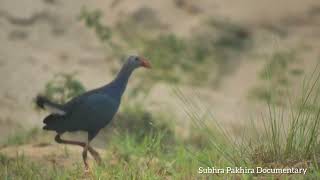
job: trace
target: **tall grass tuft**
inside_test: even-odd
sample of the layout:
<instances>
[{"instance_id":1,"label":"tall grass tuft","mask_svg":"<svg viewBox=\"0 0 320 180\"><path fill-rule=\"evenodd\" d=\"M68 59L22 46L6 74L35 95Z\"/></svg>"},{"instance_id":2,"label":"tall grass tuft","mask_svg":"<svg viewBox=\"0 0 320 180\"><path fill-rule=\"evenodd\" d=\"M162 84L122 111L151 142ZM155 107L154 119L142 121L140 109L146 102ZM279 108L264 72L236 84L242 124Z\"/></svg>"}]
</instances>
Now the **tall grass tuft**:
<instances>
[{"instance_id":1,"label":"tall grass tuft","mask_svg":"<svg viewBox=\"0 0 320 180\"><path fill-rule=\"evenodd\" d=\"M314 158L319 156L319 129L320 107L318 103L320 90L319 77L320 79L320 73L318 64L310 77L306 77L303 83L303 85L301 97L294 99L288 96L288 108L283 108L269 102L267 103L268 109L268 115L263 117L262 120L264 132L262 141L256 145L256 147L251 149L253 158L254 161L262 163L274 163L292 165L303 162L309 163L317 163ZM312 109L308 108L312 105Z\"/></svg>"},{"instance_id":2,"label":"tall grass tuft","mask_svg":"<svg viewBox=\"0 0 320 180\"><path fill-rule=\"evenodd\" d=\"M241 165L252 166L279 167L297 167L295 166L313 167L313 170L317 170L320 150L319 137L320 106L318 102L320 93L320 85L319 81L320 77L319 65L318 64L310 77L306 77L303 83L302 94L300 98L294 98L287 96L288 100L289 106L283 107L267 102L266 114L251 122L248 121L248 127L253 129L244 129L242 138L236 137L229 132L216 121L209 108L205 106L200 102L195 100L200 99L199 93L195 92L191 97L184 95L182 91L177 88L173 90L182 103L185 112L192 121L193 125L206 135L204 135L210 148L213 148L218 151L223 158L231 165L237 166ZM213 166L216 162L208 160L209 166Z\"/></svg>"},{"instance_id":3,"label":"tall grass tuft","mask_svg":"<svg viewBox=\"0 0 320 180\"><path fill-rule=\"evenodd\" d=\"M239 152L241 152L240 147L235 138L231 136L231 134L216 121L212 113L209 108L205 106L201 103L195 101L189 97L184 95L180 89L176 88L175 87L174 92L180 100L185 113L189 117L192 122L193 126L194 127L201 132L202 136L201 137L207 140L207 145L205 149L208 150L217 151L221 156L228 164L229 166L232 165L234 166L246 163ZM209 156L206 162L200 161L209 167L210 167L215 163ZM200 96L198 92L194 92L193 97L199 100L199 96Z\"/></svg>"}]
</instances>

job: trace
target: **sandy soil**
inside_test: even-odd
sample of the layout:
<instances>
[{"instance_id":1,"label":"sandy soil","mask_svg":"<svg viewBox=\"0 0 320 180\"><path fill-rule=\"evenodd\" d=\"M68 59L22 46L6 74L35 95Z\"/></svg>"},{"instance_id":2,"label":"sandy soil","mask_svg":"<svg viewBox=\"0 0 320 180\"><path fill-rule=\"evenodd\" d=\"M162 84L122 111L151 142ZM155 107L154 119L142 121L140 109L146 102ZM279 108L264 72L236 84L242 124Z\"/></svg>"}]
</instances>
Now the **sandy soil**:
<instances>
[{"instance_id":1,"label":"sandy soil","mask_svg":"<svg viewBox=\"0 0 320 180\"><path fill-rule=\"evenodd\" d=\"M36 162L45 165L49 165L63 167L70 167L76 163L82 164L82 148L74 146L69 146L54 144L31 144L27 145L15 146L6 147L1 149L1 153L6 154L8 158L24 157L33 162ZM92 158L89 152L88 161L91 166L94 162L93 156ZM95 148L103 156L105 152L104 150Z\"/></svg>"}]
</instances>

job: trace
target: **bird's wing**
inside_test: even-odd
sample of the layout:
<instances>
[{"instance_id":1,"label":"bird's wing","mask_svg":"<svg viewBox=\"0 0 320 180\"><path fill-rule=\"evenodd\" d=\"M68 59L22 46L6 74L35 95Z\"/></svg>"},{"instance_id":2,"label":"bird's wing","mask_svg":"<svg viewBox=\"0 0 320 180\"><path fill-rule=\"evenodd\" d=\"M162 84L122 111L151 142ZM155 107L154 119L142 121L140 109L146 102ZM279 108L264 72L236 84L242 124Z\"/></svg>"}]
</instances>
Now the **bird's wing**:
<instances>
[{"instance_id":1,"label":"bird's wing","mask_svg":"<svg viewBox=\"0 0 320 180\"><path fill-rule=\"evenodd\" d=\"M89 97L90 96L96 94L98 94L100 90L98 89L93 89L95 90L88 91L80 95L75 97L70 100L65 104L64 103L63 107L67 112L73 111L71 110L73 109L79 105L85 102Z\"/></svg>"},{"instance_id":2,"label":"bird's wing","mask_svg":"<svg viewBox=\"0 0 320 180\"><path fill-rule=\"evenodd\" d=\"M70 109L67 116L68 121L75 123L80 123L82 127L89 126L98 126L106 123L112 120L113 116L117 112L119 105L120 102L111 97L106 94L100 93L94 93L79 99L79 100L75 101L73 105Z\"/></svg>"}]
</instances>

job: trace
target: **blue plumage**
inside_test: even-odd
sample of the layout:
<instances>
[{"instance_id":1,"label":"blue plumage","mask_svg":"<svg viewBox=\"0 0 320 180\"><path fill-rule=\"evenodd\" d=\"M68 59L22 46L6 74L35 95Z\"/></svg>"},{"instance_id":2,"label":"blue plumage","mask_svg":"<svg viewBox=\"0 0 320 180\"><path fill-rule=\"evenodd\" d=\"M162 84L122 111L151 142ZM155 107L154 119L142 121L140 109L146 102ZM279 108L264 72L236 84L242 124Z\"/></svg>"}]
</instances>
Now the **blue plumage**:
<instances>
[{"instance_id":1,"label":"blue plumage","mask_svg":"<svg viewBox=\"0 0 320 180\"><path fill-rule=\"evenodd\" d=\"M121 100L121 98L126 88L129 78L134 70L138 67L142 66L145 61L141 61L138 56L130 56L126 62L123 66L115 79L110 83L100 88L89 91L79 96L74 98L65 104L63 105L56 104L50 101L43 97L38 97L37 103L41 107L50 106L64 112L63 114L59 113L54 113L45 118L44 122L45 124L44 129L48 130L52 130L60 133L76 131L86 131L94 136L98 133L100 129L104 127L111 121L115 114L118 110Z\"/></svg>"},{"instance_id":2,"label":"blue plumage","mask_svg":"<svg viewBox=\"0 0 320 180\"><path fill-rule=\"evenodd\" d=\"M59 134L54 139L59 143L69 144L82 146L84 148L83 157L86 168L88 167L86 160L87 149L94 156L97 161L101 159L99 155L89 144L92 139L97 135L97 133L111 121L118 110L121 100L121 98L126 88L129 78L134 70L139 67L145 67L150 68L149 62L138 56L130 56L123 66L115 79L110 83L100 88L94 89L74 98L65 104L60 105L50 101L44 97L40 96L37 97L36 102L39 107L51 111L51 114L47 116L44 120L45 125L42 129L55 131ZM66 132L72 132L75 131L84 131L88 132L88 143L73 141L62 140L60 136L61 135Z\"/></svg>"}]
</instances>

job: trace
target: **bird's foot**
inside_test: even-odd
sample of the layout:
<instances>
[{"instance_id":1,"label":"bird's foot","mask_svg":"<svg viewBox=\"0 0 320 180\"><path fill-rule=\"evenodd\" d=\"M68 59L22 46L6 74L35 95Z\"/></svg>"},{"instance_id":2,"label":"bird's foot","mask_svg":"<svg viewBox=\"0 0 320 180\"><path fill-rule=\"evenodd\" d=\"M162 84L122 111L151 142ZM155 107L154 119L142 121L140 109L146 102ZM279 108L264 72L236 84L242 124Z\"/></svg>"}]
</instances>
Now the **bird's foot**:
<instances>
[{"instance_id":1,"label":"bird's foot","mask_svg":"<svg viewBox=\"0 0 320 180\"><path fill-rule=\"evenodd\" d=\"M95 160L99 166L102 165L102 160L100 156L98 154L97 156L93 156Z\"/></svg>"},{"instance_id":2,"label":"bird's foot","mask_svg":"<svg viewBox=\"0 0 320 180\"><path fill-rule=\"evenodd\" d=\"M86 175L90 175L91 174L91 170L90 170L89 166L85 166L84 171L85 176Z\"/></svg>"},{"instance_id":3,"label":"bird's foot","mask_svg":"<svg viewBox=\"0 0 320 180\"><path fill-rule=\"evenodd\" d=\"M88 150L90 151L90 152L93 157L97 163L98 165L102 165L102 159L98 152L96 151L92 148Z\"/></svg>"},{"instance_id":4,"label":"bird's foot","mask_svg":"<svg viewBox=\"0 0 320 180\"><path fill-rule=\"evenodd\" d=\"M85 173L89 173L90 172L90 168L86 158L84 158L84 171Z\"/></svg>"}]
</instances>

